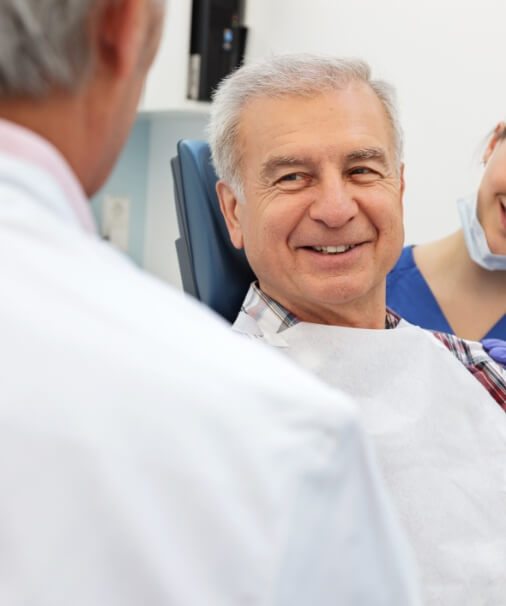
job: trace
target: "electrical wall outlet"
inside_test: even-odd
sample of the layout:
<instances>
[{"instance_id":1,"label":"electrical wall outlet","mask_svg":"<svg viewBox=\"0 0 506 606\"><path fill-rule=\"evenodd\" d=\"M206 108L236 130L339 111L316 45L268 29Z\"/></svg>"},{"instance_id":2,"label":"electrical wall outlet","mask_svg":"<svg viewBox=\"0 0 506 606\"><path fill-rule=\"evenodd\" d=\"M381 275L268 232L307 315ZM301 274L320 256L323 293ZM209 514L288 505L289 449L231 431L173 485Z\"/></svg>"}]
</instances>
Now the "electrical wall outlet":
<instances>
[{"instance_id":1,"label":"electrical wall outlet","mask_svg":"<svg viewBox=\"0 0 506 606\"><path fill-rule=\"evenodd\" d=\"M103 197L102 231L104 239L108 240L116 247L124 252L128 252L130 201L130 197L124 196L105 194Z\"/></svg>"}]
</instances>

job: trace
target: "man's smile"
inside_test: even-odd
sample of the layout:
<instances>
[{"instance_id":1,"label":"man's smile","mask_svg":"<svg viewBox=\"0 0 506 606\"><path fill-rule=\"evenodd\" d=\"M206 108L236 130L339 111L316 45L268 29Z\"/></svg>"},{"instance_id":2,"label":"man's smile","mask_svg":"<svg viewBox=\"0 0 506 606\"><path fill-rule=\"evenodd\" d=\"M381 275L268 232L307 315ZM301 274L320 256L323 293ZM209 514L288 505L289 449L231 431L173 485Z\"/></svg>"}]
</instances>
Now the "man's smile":
<instances>
[{"instance_id":1,"label":"man's smile","mask_svg":"<svg viewBox=\"0 0 506 606\"><path fill-rule=\"evenodd\" d=\"M310 244L302 244L294 247L297 249L301 249L309 252L316 253L321 256L328 256L344 255L354 249L360 248L365 244L370 243L372 239L366 239L360 240L353 237L352 241L335 243L328 243L330 239L326 239L326 243Z\"/></svg>"},{"instance_id":2,"label":"man's smile","mask_svg":"<svg viewBox=\"0 0 506 606\"><path fill-rule=\"evenodd\" d=\"M329 246L314 246L310 247L311 249L324 254L340 254L345 252L357 245L351 244L352 245Z\"/></svg>"},{"instance_id":3,"label":"man's smile","mask_svg":"<svg viewBox=\"0 0 506 606\"><path fill-rule=\"evenodd\" d=\"M310 245L297 247L297 250L305 254L307 259L312 259L311 263L316 263L316 268L321 266L326 268L335 266L339 267L343 267L343 263L348 267L350 263L355 264L362 256L362 252L366 244L370 243L370 241L363 241L350 244L322 245Z\"/></svg>"}]
</instances>

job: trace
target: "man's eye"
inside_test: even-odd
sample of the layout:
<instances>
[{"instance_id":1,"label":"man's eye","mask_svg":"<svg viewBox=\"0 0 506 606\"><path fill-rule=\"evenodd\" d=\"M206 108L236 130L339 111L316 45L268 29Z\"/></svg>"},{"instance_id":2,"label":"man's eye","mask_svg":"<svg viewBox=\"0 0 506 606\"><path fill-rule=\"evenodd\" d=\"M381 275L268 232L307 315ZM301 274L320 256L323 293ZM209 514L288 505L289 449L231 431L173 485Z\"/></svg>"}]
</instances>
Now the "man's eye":
<instances>
[{"instance_id":1,"label":"man's eye","mask_svg":"<svg viewBox=\"0 0 506 606\"><path fill-rule=\"evenodd\" d=\"M360 168L356 168L352 170L353 173L358 174L365 174L373 171L370 170L372 169L366 168L362 168L362 167Z\"/></svg>"},{"instance_id":2,"label":"man's eye","mask_svg":"<svg viewBox=\"0 0 506 606\"><path fill-rule=\"evenodd\" d=\"M361 182L370 182L375 180L379 177L379 173L371 168L365 167L357 167L350 170L349 174L354 181Z\"/></svg>"},{"instance_id":3,"label":"man's eye","mask_svg":"<svg viewBox=\"0 0 506 606\"><path fill-rule=\"evenodd\" d=\"M282 181L296 181L304 178L303 177L300 173L291 173L281 177L279 180Z\"/></svg>"},{"instance_id":4,"label":"man's eye","mask_svg":"<svg viewBox=\"0 0 506 606\"><path fill-rule=\"evenodd\" d=\"M311 184L311 177L304 173L288 173L283 175L277 179L275 184L280 190L289 191L297 191L306 187Z\"/></svg>"}]
</instances>

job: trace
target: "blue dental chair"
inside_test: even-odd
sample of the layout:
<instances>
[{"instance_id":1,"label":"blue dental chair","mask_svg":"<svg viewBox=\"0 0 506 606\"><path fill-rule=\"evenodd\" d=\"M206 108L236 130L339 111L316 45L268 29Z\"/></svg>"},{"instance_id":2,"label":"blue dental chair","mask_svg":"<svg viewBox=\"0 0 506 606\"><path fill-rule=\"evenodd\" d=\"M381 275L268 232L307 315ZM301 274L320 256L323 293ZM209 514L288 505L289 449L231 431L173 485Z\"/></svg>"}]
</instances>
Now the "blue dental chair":
<instances>
[{"instance_id":1,"label":"blue dental chair","mask_svg":"<svg viewBox=\"0 0 506 606\"><path fill-rule=\"evenodd\" d=\"M181 140L177 147L177 156L171 160L174 185L176 208L180 236L175 243L184 291L192 295L207 305L231 323L235 320L250 284L255 278L243 250L237 250L231 243L226 225L221 213L215 187L217 177L211 162L209 145L205 142L198 140Z\"/></svg>"}]
</instances>

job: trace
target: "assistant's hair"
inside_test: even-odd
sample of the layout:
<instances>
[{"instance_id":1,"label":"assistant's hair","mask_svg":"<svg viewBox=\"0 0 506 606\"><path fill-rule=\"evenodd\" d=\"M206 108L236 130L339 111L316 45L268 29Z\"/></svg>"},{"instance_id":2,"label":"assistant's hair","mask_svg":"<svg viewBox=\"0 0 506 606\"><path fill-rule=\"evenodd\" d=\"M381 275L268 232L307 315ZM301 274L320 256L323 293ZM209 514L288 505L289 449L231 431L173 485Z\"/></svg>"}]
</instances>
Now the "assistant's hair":
<instances>
[{"instance_id":1,"label":"assistant's hair","mask_svg":"<svg viewBox=\"0 0 506 606\"><path fill-rule=\"evenodd\" d=\"M243 187L240 169L241 153L237 143L239 123L243 109L250 100L261 96L276 97L291 95L310 97L320 93L344 89L350 82L357 81L368 84L381 101L391 126L394 144L397 168L401 166L403 150L403 137L396 105L395 92L392 86L384 81L371 79L371 71L367 63L361 60L309 54L291 54L275 56L248 64L240 68L223 80L214 93L210 120L207 132L214 164L219 177L229 183L238 197L243 198Z\"/></svg>"},{"instance_id":2,"label":"assistant's hair","mask_svg":"<svg viewBox=\"0 0 506 606\"><path fill-rule=\"evenodd\" d=\"M92 10L123 0L0 0L0 97L23 97L40 98L55 88L74 90L87 79L91 68L92 56L89 40L90 14ZM155 4L162 0L153 0Z\"/></svg>"}]
</instances>

